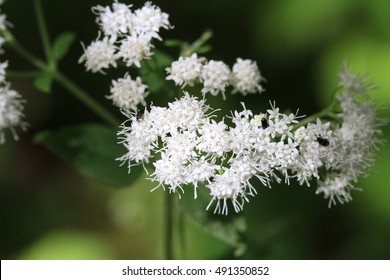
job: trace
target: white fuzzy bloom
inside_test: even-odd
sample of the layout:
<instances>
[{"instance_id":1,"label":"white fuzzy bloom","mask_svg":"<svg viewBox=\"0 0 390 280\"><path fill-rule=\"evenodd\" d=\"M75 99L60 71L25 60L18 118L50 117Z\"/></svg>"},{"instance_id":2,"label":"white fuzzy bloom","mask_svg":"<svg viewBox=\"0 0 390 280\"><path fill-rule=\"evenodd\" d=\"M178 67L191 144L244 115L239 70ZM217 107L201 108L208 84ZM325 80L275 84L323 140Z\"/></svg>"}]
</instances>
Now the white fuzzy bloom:
<instances>
[{"instance_id":1,"label":"white fuzzy bloom","mask_svg":"<svg viewBox=\"0 0 390 280\"><path fill-rule=\"evenodd\" d=\"M148 87L147 85L143 84L140 77L138 77L134 80L131 79L130 75L126 74L124 78L117 79L112 81L112 84L110 89L111 95L106 97L112 100L114 105L122 109L131 110L136 111L139 104L146 106L145 99L148 95L150 93L147 91Z\"/></svg>"},{"instance_id":2,"label":"white fuzzy bloom","mask_svg":"<svg viewBox=\"0 0 390 280\"><path fill-rule=\"evenodd\" d=\"M352 198L349 191L356 189L351 185L349 176L342 173L340 174L329 174L325 179L318 182L318 187L316 191L316 195L317 194L323 193L325 199L329 199L329 208L332 204L336 204L336 201L342 204L345 202L351 202Z\"/></svg>"},{"instance_id":3,"label":"white fuzzy bloom","mask_svg":"<svg viewBox=\"0 0 390 280\"><path fill-rule=\"evenodd\" d=\"M297 163L293 169L296 174L298 182L302 185L303 184L310 186L310 180L313 178L320 179L319 170L320 168L325 165L329 168L334 158L335 139L329 123L322 124L321 120L317 119L316 123L309 123L306 127L302 127L294 133L294 138L299 144L299 155L297 158Z\"/></svg>"},{"instance_id":4,"label":"white fuzzy bloom","mask_svg":"<svg viewBox=\"0 0 390 280\"><path fill-rule=\"evenodd\" d=\"M6 70L8 66L8 62L6 61L1 63L0 64L0 84L4 83L6 79Z\"/></svg>"},{"instance_id":5,"label":"white fuzzy bloom","mask_svg":"<svg viewBox=\"0 0 390 280\"><path fill-rule=\"evenodd\" d=\"M260 93L264 91L263 87L259 83L265 79L261 75L256 62L248 59L244 59L238 58L232 69L233 76L232 80L234 88L235 88L235 92L239 92L244 96L248 94L254 94L258 92Z\"/></svg>"},{"instance_id":6,"label":"white fuzzy bloom","mask_svg":"<svg viewBox=\"0 0 390 280\"><path fill-rule=\"evenodd\" d=\"M19 127L24 130L26 128L26 124L22 120L24 116L23 111L24 107L23 105L24 101L21 97L19 93L14 90L10 89L10 84L6 83L5 85L0 86L0 144L3 144L5 141L5 130L9 129L13 135L14 139L18 141L18 136L16 132L15 128Z\"/></svg>"},{"instance_id":7,"label":"white fuzzy bloom","mask_svg":"<svg viewBox=\"0 0 390 280\"><path fill-rule=\"evenodd\" d=\"M118 36L128 33L131 29L132 25L132 13L130 9L131 5L127 5L122 3L119 3L115 0L112 4L112 9L108 6L103 7L103 6L98 5L92 8L92 10L97 16L96 21L99 25L105 36L109 37L111 43L115 42Z\"/></svg>"},{"instance_id":8,"label":"white fuzzy bloom","mask_svg":"<svg viewBox=\"0 0 390 280\"><path fill-rule=\"evenodd\" d=\"M168 80L173 80L176 85L184 87L187 85L192 86L194 85L195 80L199 78L201 74L203 65L202 64L202 59L198 58L196 52L189 57L181 57L176 61L172 63L171 67L165 68L169 75L165 78Z\"/></svg>"},{"instance_id":9,"label":"white fuzzy bloom","mask_svg":"<svg viewBox=\"0 0 390 280\"><path fill-rule=\"evenodd\" d=\"M220 167L219 165L215 164L215 160L208 160L203 156L204 157L200 157L200 159L196 160L191 160L190 164L187 166L185 176L187 185L188 184L193 184L194 186L194 199L198 198L197 197L197 193L198 183L200 183L205 182L210 183L210 179L214 177L216 172Z\"/></svg>"},{"instance_id":10,"label":"white fuzzy bloom","mask_svg":"<svg viewBox=\"0 0 390 280\"><path fill-rule=\"evenodd\" d=\"M155 170L151 176L153 181L158 181L160 186L164 186L164 185L169 187L170 192L176 192L176 188L181 188L180 186L186 182L185 173L185 166L182 162L177 160L173 157L168 157L165 153L161 153L161 158L153 163Z\"/></svg>"},{"instance_id":11,"label":"white fuzzy bloom","mask_svg":"<svg viewBox=\"0 0 390 280\"><path fill-rule=\"evenodd\" d=\"M181 129L194 130L198 130L200 125L204 124L207 119L205 113L210 109L205 104L205 100L200 101L196 98L191 96L187 93L180 99L172 103L168 103L169 110L172 114L173 118L172 119L172 123L174 123L177 128Z\"/></svg>"},{"instance_id":12,"label":"white fuzzy bloom","mask_svg":"<svg viewBox=\"0 0 390 280\"><path fill-rule=\"evenodd\" d=\"M144 6L140 9L134 11L134 15L132 19L132 32L138 35L142 34L148 36L161 40L161 38L158 34L160 28L168 29L172 28L168 20L169 16L167 13L162 12L160 8L154 5L150 2L146 2Z\"/></svg>"},{"instance_id":13,"label":"white fuzzy bloom","mask_svg":"<svg viewBox=\"0 0 390 280\"><path fill-rule=\"evenodd\" d=\"M151 41L151 37L144 35L140 36L136 36L128 36L121 41L119 46L118 51L115 55L115 59L123 59L123 60L129 68L133 64L139 68L141 67L141 60L145 59L149 59L152 55L151 48L152 48Z\"/></svg>"},{"instance_id":14,"label":"white fuzzy bloom","mask_svg":"<svg viewBox=\"0 0 390 280\"><path fill-rule=\"evenodd\" d=\"M230 86L231 76L231 71L229 67L223 61L218 61L210 60L207 64L203 66L200 78L203 83L203 87L201 91L204 94L209 93L215 96L220 92L222 93L224 101L225 99L225 94L224 94L226 87Z\"/></svg>"},{"instance_id":15,"label":"white fuzzy bloom","mask_svg":"<svg viewBox=\"0 0 390 280\"><path fill-rule=\"evenodd\" d=\"M319 182L318 186L317 193L323 193L325 197L329 199L329 207L333 204L347 202L351 201L350 190L355 189L352 184L357 182L359 176L365 176L373 164L377 145L381 143L379 136L381 132L379 128L381 123L376 116L376 111L373 104L367 100L367 94L372 85L364 80L364 75L351 74L349 69L344 64L340 74L342 91L338 98L341 105L342 111L339 115L342 121L341 125L334 131L328 145L331 151L330 156L326 159L325 164L326 168L331 172L327 177ZM360 99L354 98L358 95L362 95Z\"/></svg>"},{"instance_id":16,"label":"white fuzzy bloom","mask_svg":"<svg viewBox=\"0 0 390 280\"><path fill-rule=\"evenodd\" d=\"M213 155L220 157L225 153L229 151L230 135L227 130L227 125L222 121L218 123L213 120L209 123L204 123L198 131L200 135L199 139L199 143L197 145L197 150Z\"/></svg>"},{"instance_id":17,"label":"white fuzzy bloom","mask_svg":"<svg viewBox=\"0 0 390 280\"><path fill-rule=\"evenodd\" d=\"M83 44L84 54L80 58L78 62L81 63L85 62L85 66L87 71L96 72L100 72L104 73L102 69L108 68L111 66L116 67L115 54L116 49L115 45L110 42L108 37L105 37L101 40L98 39L92 42L89 46L85 48Z\"/></svg>"},{"instance_id":18,"label":"white fuzzy bloom","mask_svg":"<svg viewBox=\"0 0 390 280\"><path fill-rule=\"evenodd\" d=\"M4 52L3 46L7 41L7 39L3 37L0 37L0 54L3 54Z\"/></svg>"},{"instance_id":19,"label":"white fuzzy bloom","mask_svg":"<svg viewBox=\"0 0 390 280\"><path fill-rule=\"evenodd\" d=\"M241 181L239 177L234 173L234 170L226 169L223 174L215 176L214 180L206 187L210 189L210 195L212 198L207 208L208 209L213 203L216 199L216 205L214 213L217 213L227 215L228 213L228 207L227 203L229 199L230 200L236 212L242 211L245 198L244 186Z\"/></svg>"},{"instance_id":20,"label":"white fuzzy bloom","mask_svg":"<svg viewBox=\"0 0 390 280\"><path fill-rule=\"evenodd\" d=\"M0 14L0 30L6 30L7 28L8 23L6 17L6 15L4 14Z\"/></svg>"}]
</instances>

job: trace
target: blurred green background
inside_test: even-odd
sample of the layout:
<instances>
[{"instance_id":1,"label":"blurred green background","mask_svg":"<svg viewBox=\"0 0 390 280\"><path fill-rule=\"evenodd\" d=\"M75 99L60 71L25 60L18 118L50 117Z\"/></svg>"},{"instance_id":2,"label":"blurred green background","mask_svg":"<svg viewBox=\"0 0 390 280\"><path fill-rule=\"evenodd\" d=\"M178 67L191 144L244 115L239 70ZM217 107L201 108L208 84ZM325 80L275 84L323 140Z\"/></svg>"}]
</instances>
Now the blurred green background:
<instances>
[{"instance_id":1,"label":"blurred green background","mask_svg":"<svg viewBox=\"0 0 390 280\"><path fill-rule=\"evenodd\" d=\"M113 189L95 182L78 174L74 169L31 140L34 134L44 129L56 129L65 125L101 121L59 86L55 85L50 96L36 91L29 80L13 79L12 84L26 99L26 120L30 125L27 133L20 133L21 138L17 143L8 138L6 145L0 146L0 204L1 222L0 259L164 259L164 197L161 189L151 193L149 191L154 185L141 176L131 188ZM268 100L275 100L280 108L294 111L300 107L300 114L311 114L327 104L331 92L337 84L337 75L341 61L346 60L355 72L369 72L372 81L382 86L372 93L372 98L381 106L381 115L389 117L390 94L390 1L384 0L250 0L243 1L231 0L162 0L153 2L170 15L170 21L176 29L162 32L162 38L178 38L192 42L208 27L215 33L211 41L214 49L206 56L211 59L220 59L232 65L237 57L255 59L267 81L265 94L250 97L228 96L228 103L224 104L228 109L239 108L239 101L245 101L249 109L259 112L268 107ZM247 221L247 232L241 236L248 246L247 252L239 258L250 259L390 259L390 147L387 142L380 150L375 168L369 177L359 181L358 186L363 188L364 192L353 192L354 201L327 209L328 201L314 194L314 188L277 185L270 189L259 186L259 194L246 205L243 214ZM113 112L121 117L105 98L113 76L87 73L77 62L82 52L80 41L88 43L97 37L97 26L90 8L95 5L109 5L112 1L84 0L53 1L43 0L51 37L66 31L75 31L78 37L68 56L60 65L61 69ZM184 222L186 250L184 259L213 259L234 258L233 248L205 232L196 222L187 217ZM42 54L31 0L8 0L1 8L13 25L12 32L29 50ZM29 65L8 49L5 56L13 70L31 69ZM137 8L143 5L142 1L127 2ZM210 103L219 106L220 98L210 98ZM384 137L389 139L390 129L386 126Z\"/></svg>"}]
</instances>

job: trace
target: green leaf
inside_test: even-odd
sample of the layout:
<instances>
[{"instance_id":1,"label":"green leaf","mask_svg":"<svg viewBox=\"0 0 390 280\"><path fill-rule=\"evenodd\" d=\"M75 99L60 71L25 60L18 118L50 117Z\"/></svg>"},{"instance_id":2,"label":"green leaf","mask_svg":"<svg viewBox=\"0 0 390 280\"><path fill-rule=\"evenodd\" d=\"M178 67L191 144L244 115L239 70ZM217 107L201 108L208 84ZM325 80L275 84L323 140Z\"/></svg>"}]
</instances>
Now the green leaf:
<instances>
[{"instance_id":1,"label":"green leaf","mask_svg":"<svg viewBox=\"0 0 390 280\"><path fill-rule=\"evenodd\" d=\"M207 189L200 184L197 191L198 196L196 200L189 192L183 195L179 201L182 208L194 221L200 225L205 232L233 247L235 256L240 256L246 252L246 245L241 238L243 233L246 231L246 221L244 217L235 215L225 216L213 214L213 207L208 211L205 210L211 198Z\"/></svg>"},{"instance_id":2,"label":"green leaf","mask_svg":"<svg viewBox=\"0 0 390 280\"><path fill-rule=\"evenodd\" d=\"M154 61L156 61L156 63L163 71L166 67L170 66L173 60L169 55L163 52L156 50L155 50L153 58Z\"/></svg>"},{"instance_id":3,"label":"green leaf","mask_svg":"<svg viewBox=\"0 0 390 280\"><path fill-rule=\"evenodd\" d=\"M164 53L156 50L152 58L153 59L143 61L142 66L139 70L139 73L142 79L148 86L151 93L156 93L160 95L163 93L167 93L168 89L166 87L166 81L165 79L166 75L165 68L171 65L173 60L170 56Z\"/></svg>"},{"instance_id":4,"label":"green leaf","mask_svg":"<svg viewBox=\"0 0 390 280\"><path fill-rule=\"evenodd\" d=\"M50 93L51 91L53 80L53 76L51 72L47 71L40 73L37 78L34 79L34 84L37 89L45 93Z\"/></svg>"},{"instance_id":5,"label":"green leaf","mask_svg":"<svg viewBox=\"0 0 390 280\"><path fill-rule=\"evenodd\" d=\"M115 160L127 152L123 145L117 144L118 140L114 129L98 124L81 124L79 125L70 126L54 131L46 131L38 133L34 138L35 142L41 144L63 159L77 169L82 174L99 182L116 187L129 186L142 172L142 167L138 166L132 167L130 175L126 166L120 166L121 162Z\"/></svg>"},{"instance_id":6,"label":"green leaf","mask_svg":"<svg viewBox=\"0 0 390 280\"><path fill-rule=\"evenodd\" d=\"M59 35L54 42L53 45L52 52L53 50L53 58L56 62L57 61L61 60L68 52L71 46L75 39L75 34L70 32L66 32Z\"/></svg>"}]
</instances>

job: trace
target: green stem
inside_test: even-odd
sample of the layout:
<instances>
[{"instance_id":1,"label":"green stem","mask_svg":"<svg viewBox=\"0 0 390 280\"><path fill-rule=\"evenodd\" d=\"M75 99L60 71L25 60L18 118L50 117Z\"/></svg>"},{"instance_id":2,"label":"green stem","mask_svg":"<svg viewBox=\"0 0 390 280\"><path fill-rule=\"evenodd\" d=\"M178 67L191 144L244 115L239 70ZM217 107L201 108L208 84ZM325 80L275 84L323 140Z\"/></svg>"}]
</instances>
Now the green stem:
<instances>
[{"instance_id":1,"label":"green stem","mask_svg":"<svg viewBox=\"0 0 390 280\"><path fill-rule=\"evenodd\" d=\"M315 122L317 119L318 118L326 117L327 116L333 118L334 118L335 115L333 111L335 106L337 103L337 98L333 97L330 105L319 112L312 115L303 119L299 123L294 126L294 129L297 129L299 127L307 125L307 124Z\"/></svg>"},{"instance_id":2,"label":"green stem","mask_svg":"<svg viewBox=\"0 0 390 280\"><path fill-rule=\"evenodd\" d=\"M185 222L184 218L185 218L183 210L179 206L178 219L178 230L180 245L180 257L181 259L185 259L186 257L186 251L185 227Z\"/></svg>"},{"instance_id":3,"label":"green stem","mask_svg":"<svg viewBox=\"0 0 390 280\"><path fill-rule=\"evenodd\" d=\"M53 70L53 77L55 81L56 81L69 91L72 95L78 99L109 124L114 126L118 126L120 122L116 117L111 114L108 110L95 100L88 95L88 93L81 88L63 74L57 70ZM10 47L37 68L42 71L46 71L48 67L44 62L37 58L21 46L13 37L8 43Z\"/></svg>"},{"instance_id":4,"label":"green stem","mask_svg":"<svg viewBox=\"0 0 390 280\"><path fill-rule=\"evenodd\" d=\"M166 210L165 217L166 221L165 228L166 235L165 236L165 247L166 259L168 260L172 260L173 258L173 215L174 207L172 197L168 190L166 192L165 190L166 202Z\"/></svg>"},{"instance_id":5,"label":"green stem","mask_svg":"<svg viewBox=\"0 0 390 280\"><path fill-rule=\"evenodd\" d=\"M38 24L38 28L42 42L44 51L45 52L45 56L50 68L54 68L54 61L52 60L51 51L51 46L48 32L47 27L44 16L42 5L40 0L34 0L34 8Z\"/></svg>"},{"instance_id":6,"label":"green stem","mask_svg":"<svg viewBox=\"0 0 390 280\"><path fill-rule=\"evenodd\" d=\"M118 119L114 116L107 110L92 98L88 94L88 93L81 88L66 76L57 70L54 74L54 79L71 93L75 97L78 99L98 115L103 119L109 123L114 126L118 126L120 123Z\"/></svg>"},{"instance_id":7,"label":"green stem","mask_svg":"<svg viewBox=\"0 0 390 280\"><path fill-rule=\"evenodd\" d=\"M27 78L29 79L38 77L40 73L39 71L17 71L7 70L6 72L6 76L12 78Z\"/></svg>"}]
</instances>

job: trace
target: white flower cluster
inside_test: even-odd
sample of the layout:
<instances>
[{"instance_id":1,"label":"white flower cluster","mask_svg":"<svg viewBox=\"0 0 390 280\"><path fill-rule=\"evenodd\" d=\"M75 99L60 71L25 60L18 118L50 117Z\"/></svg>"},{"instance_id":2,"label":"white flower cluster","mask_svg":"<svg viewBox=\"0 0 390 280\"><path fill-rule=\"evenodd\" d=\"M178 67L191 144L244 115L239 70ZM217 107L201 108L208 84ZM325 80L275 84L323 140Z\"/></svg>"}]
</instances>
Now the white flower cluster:
<instances>
[{"instance_id":1,"label":"white flower cluster","mask_svg":"<svg viewBox=\"0 0 390 280\"><path fill-rule=\"evenodd\" d=\"M323 124L319 118L315 123L300 125L295 114L282 114L274 104L264 113L255 115L243 105L243 110L234 112L231 117L231 127L224 120L217 122L210 107L205 104L205 99L199 100L187 93L180 99L168 104L168 108L153 106L147 111L127 114L129 120L123 124L119 135L122 143L129 151L119 159L127 163L130 171L133 165L152 162L154 170L148 178L158 182L158 186L167 187L170 192L180 193L193 186L195 199L197 195L197 188L203 186L209 190L211 201L207 208L215 203L215 213L228 214L228 201L230 200L236 212L242 211L244 205L257 191L251 179L256 178L265 186L270 187L272 181L290 183L290 179L294 178L301 184L310 185L311 180L319 181L316 193L323 193L329 201L329 205L336 202L347 202L351 199L350 190L355 188L351 184L357 181L358 176L363 175L372 164L373 155L380 131L377 127L375 111L371 103L358 101L354 98L356 94L356 82L352 86L343 82L343 90L339 98L343 110L340 115L342 125L335 126L329 122ZM357 77L342 73L351 78ZM363 89L368 90L363 82Z\"/></svg>"},{"instance_id":2,"label":"white flower cluster","mask_svg":"<svg viewBox=\"0 0 390 280\"><path fill-rule=\"evenodd\" d=\"M148 2L141 8L134 11L131 10L131 5L126 5L115 0L111 6L96 6L91 9L97 15L96 22L100 27L103 37L99 34L98 38L87 47L83 45L84 53L79 59L79 63L84 63L87 71L104 73L103 70L108 68L117 66L118 61L122 61L128 67L133 65L140 68L142 59L148 59L153 55L152 48L152 39L162 40L158 33L161 28L167 29L172 28L168 20L168 14L162 12L160 8ZM136 77L134 81L128 73L124 77L112 82L111 93L107 98L112 100L114 105L124 110L136 110L138 104L146 105L145 98L149 94L147 85L143 84L140 77Z\"/></svg>"},{"instance_id":3,"label":"white flower cluster","mask_svg":"<svg viewBox=\"0 0 390 280\"><path fill-rule=\"evenodd\" d=\"M358 177L366 175L373 164L378 144L382 143L380 137L381 133L380 126L384 124L376 115L375 105L367 100L367 92L372 88L371 84L365 81L365 75L360 75L352 74L344 63L340 77L340 84L342 91L338 98L339 99L342 111L339 115L342 121L341 125L335 129L333 138L334 143L332 160L328 161L327 165L331 172L319 182L319 187L316 193L323 193L325 198L329 198L329 206L336 203L336 199L340 204L351 200L350 190L357 189L352 185L358 181Z\"/></svg>"},{"instance_id":4,"label":"white flower cluster","mask_svg":"<svg viewBox=\"0 0 390 280\"><path fill-rule=\"evenodd\" d=\"M103 34L103 39L100 34L97 39L88 46L84 48L84 54L79 58L79 63L85 63L86 69L93 72L103 72L103 70L111 66L116 67L117 60L121 60L128 66L134 65L140 68L140 62L144 59L150 58L152 54L151 49L153 46L151 42L153 38L162 40L158 33L161 28L167 29L171 28L168 18L168 14L162 12L160 8L148 2L141 8L131 12L131 5L128 5L114 1L111 7L107 6L104 7L99 5L92 8L92 10L97 16L96 20Z\"/></svg>"},{"instance_id":5,"label":"white flower cluster","mask_svg":"<svg viewBox=\"0 0 390 280\"><path fill-rule=\"evenodd\" d=\"M228 86L233 86L233 93L238 92L242 93L242 95L260 93L264 91L263 87L259 83L265 80L261 75L256 62L251 60L238 58L231 71L228 65L221 61L216 61L212 60L208 61L204 58L198 58L197 54L193 53L190 57L181 57L172 63L171 67L165 68L169 75L165 78L168 80L173 80L176 85L184 87L187 86L193 86L195 82L199 80L203 85L202 92L204 96L209 93L215 96L220 92L225 100L225 91Z\"/></svg>"},{"instance_id":6,"label":"white flower cluster","mask_svg":"<svg viewBox=\"0 0 390 280\"><path fill-rule=\"evenodd\" d=\"M112 81L112 85L110 89L111 95L106 98L112 99L113 103L118 107L122 109L137 111L137 104L141 104L146 107L145 97L148 95L147 86L143 84L140 77L137 77L136 80L132 80L130 76L127 73L124 78L117 79Z\"/></svg>"},{"instance_id":7,"label":"white flower cluster","mask_svg":"<svg viewBox=\"0 0 390 280\"><path fill-rule=\"evenodd\" d=\"M24 101L19 93L11 89L11 84L7 81L6 76L6 70L8 66L8 61L2 62L0 60L0 145L5 143L5 134L6 130L10 130L13 135L14 139L17 140L18 136L16 132L16 128L20 126L23 130L26 128L26 124L22 120L24 116L23 111L24 107L23 105ZM6 15L0 13L0 31L4 31L7 27ZM6 38L0 36L0 54L3 53L2 45L6 42Z\"/></svg>"},{"instance_id":8,"label":"white flower cluster","mask_svg":"<svg viewBox=\"0 0 390 280\"><path fill-rule=\"evenodd\" d=\"M153 55L152 48L152 39L162 40L158 33L161 28L167 29L172 28L168 19L168 14L162 12L160 8L148 2L141 8L134 11L131 10L131 5L126 5L115 0L111 6L96 6L91 9L97 15L96 22L100 27L103 37L99 34L98 38L86 47L83 44L84 54L79 58L79 63L84 63L87 71L104 73L104 69L117 66L118 61L122 62L128 67L133 65L140 68L142 59L148 59ZM125 110L136 110L138 104L146 105L145 98L148 95L147 86L143 84L140 77L136 77L134 81L128 73L124 77L112 82L111 93L107 98L112 100L114 105Z\"/></svg>"}]
</instances>

